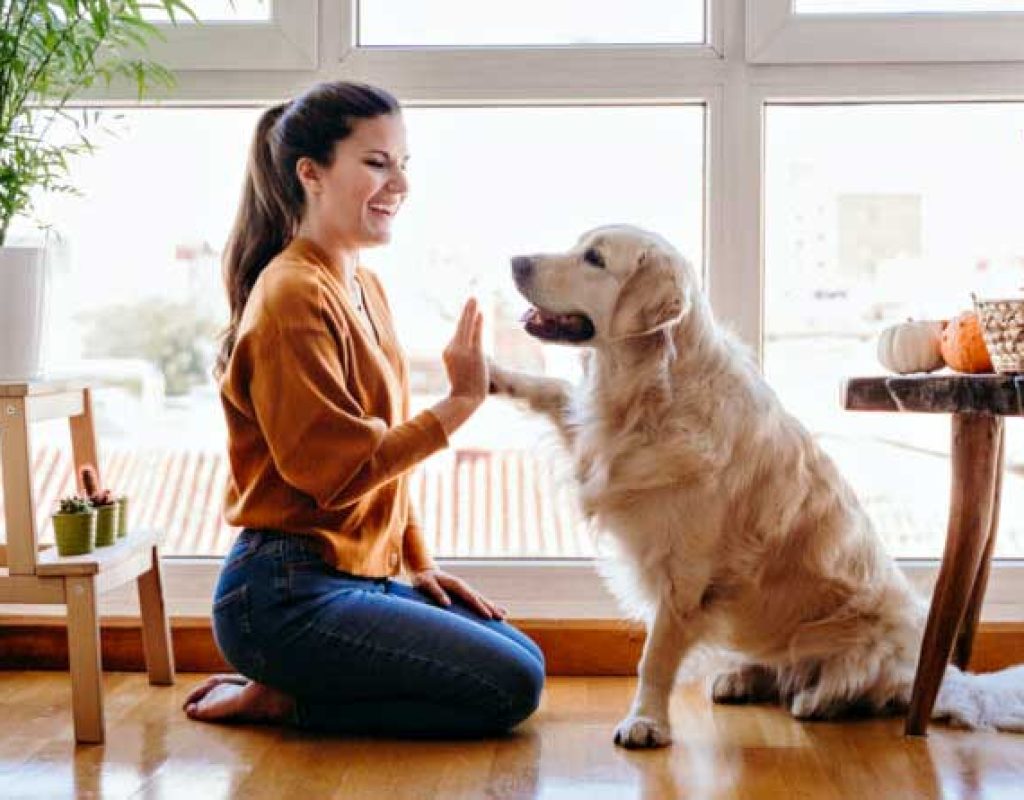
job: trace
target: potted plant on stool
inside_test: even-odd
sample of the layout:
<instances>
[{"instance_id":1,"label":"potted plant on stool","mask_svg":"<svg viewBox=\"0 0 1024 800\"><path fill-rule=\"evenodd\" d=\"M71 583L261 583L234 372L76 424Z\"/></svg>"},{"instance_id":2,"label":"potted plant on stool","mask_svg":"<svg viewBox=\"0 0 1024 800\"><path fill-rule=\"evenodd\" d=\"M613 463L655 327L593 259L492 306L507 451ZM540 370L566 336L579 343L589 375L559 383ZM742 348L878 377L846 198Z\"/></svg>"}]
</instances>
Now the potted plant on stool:
<instances>
[{"instance_id":1,"label":"potted plant on stool","mask_svg":"<svg viewBox=\"0 0 1024 800\"><path fill-rule=\"evenodd\" d=\"M77 496L70 496L61 499L57 510L52 517L58 554L64 556L81 555L92 551L94 547L97 522L97 513L88 499Z\"/></svg>"},{"instance_id":2,"label":"potted plant on stool","mask_svg":"<svg viewBox=\"0 0 1024 800\"><path fill-rule=\"evenodd\" d=\"M70 118L65 108L73 96L93 86L99 78L108 83L118 75L135 83L140 97L154 83L173 85L171 72L139 55L151 37L160 35L147 11L162 9L173 22L179 14L197 18L181 0L153 0L147 4L121 0L0 0L0 227L0 317L4 324L4 335L0 339L0 381L32 380L41 374L41 350L45 312L45 249L37 244L16 247L7 241L15 217L33 218L34 191L75 192L67 180L71 157L93 149L82 127L76 125L70 139L52 140L46 137L55 118Z\"/></svg>"},{"instance_id":3,"label":"potted plant on stool","mask_svg":"<svg viewBox=\"0 0 1024 800\"><path fill-rule=\"evenodd\" d=\"M95 546L100 547L113 545L117 536L119 504L113 493L108 489L100 489L95 470L89 465L81 467L80 474L82 485L90 502L97 512Z\"/></svg>"}]
</instances>

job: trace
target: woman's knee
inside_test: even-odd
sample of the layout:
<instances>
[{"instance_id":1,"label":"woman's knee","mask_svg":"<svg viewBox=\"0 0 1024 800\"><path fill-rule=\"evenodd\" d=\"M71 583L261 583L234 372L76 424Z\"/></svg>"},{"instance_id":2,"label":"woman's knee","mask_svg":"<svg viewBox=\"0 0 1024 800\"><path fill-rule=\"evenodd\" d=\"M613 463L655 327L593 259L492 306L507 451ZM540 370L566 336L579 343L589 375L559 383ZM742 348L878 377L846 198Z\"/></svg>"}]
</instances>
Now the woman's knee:
<instances>
[{"instance_id":1,"label":"woman's knee","mask_svg":"<svg viewBox=\"0 0 1024 800\"><path fill-rule=\"evenodd\" d=\"M540 705L545 679L543 662L522 650L504 666L501 678L504 696L503 708L497 721L499 727L506 730L516 726L534 713Z\"/></svg>"}]
</instances>

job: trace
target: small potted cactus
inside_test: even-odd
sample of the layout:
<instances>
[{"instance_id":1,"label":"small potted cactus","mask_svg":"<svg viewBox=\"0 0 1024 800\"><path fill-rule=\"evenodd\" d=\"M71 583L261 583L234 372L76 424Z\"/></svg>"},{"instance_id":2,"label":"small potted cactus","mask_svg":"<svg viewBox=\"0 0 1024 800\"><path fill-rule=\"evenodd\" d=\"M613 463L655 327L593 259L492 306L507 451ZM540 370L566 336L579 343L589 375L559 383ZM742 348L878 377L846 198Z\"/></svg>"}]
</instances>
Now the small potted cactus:
<instances>
[{"instance_id":1,"label":"small potted cactus","mask_svg":"<svg viewBox=\"0 0 1024 800\"><path fill-rule=\"evenodd\" d=\"M118 517L119 507L117 499L110 490L100 488L95 469L89 465L85 465L80 470L81 483L91 504L95 507L97 513L96 532L96 547L102 547L114 544L118 529Z\"/></svg>"},{"instance_id":2,"label":"small potted cactus","mask_svg":"<svg viewBox=\"0 0 1024 800\"><path fill-rule=\"evenodd\" d=\"M73 495L61 499L57 510L52 516L58 555L65 556L80 555L93 551L97 526L97 512L88 499Z\"/></svg>"},{"instance_id":3,"label":"small potted cactus","mask_svg":"<svg viewBox=\"0 0 1024 800\"><path fill-rule=\"evenodd\" d=\"M128 531L128 519L129 499L128 495L121 495L117 497L118 511L118 515L117 538L122 538L126 536Z\"/></svg>"}]
</instances>

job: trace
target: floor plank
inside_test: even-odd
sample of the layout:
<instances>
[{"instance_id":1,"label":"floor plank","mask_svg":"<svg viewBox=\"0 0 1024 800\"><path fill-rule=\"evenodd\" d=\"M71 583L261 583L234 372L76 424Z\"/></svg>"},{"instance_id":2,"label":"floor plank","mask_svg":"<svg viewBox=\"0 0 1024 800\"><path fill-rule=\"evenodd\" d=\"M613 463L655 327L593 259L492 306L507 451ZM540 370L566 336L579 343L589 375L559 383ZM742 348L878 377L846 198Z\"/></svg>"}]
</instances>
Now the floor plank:
<instances>
[{"instance_id":1,"label":"floor plank","mask_svg":"<svg viewBox=\"0 0 1024 800\"><path fill-rule=\"evenodd\" d=\"M203 725L189 721L179 709L186 693L203 676L182 674L174 687L149 687L145 675L107 672L105 680L108 739L104 746L73 746L67 674L51 672L6 672L0 674L0 794L5 798L182 798L186 800L225 798L336 798L376 800L380 798L522 798L608 800L699 797L768 799L773 798L1018 798L1024 796L1024 736L964 732L936 726L927 739L905 739L899 719L800 724L776 707L713 707L698 683L678 687L672 700L676 740L671 748L650 752L627 752L611 745L611 730L628 705L635 680L615 677L551 678L539 713L510 737L472 742L427 742L332 738L272 727Z\"/></svg>"}]
</instances>

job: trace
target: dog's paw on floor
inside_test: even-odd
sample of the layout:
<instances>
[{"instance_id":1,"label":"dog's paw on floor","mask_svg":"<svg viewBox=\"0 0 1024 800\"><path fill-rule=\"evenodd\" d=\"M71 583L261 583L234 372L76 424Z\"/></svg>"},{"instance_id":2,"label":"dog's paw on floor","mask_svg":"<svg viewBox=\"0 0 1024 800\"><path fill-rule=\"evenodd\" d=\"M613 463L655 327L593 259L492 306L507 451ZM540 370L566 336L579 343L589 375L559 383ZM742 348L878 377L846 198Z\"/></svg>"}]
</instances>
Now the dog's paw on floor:
<instances>
[{"instance_id":1,"label":"dog's paw on floor","mask_svg":"<svg viewBox=\"0 0 1024 800\"><path fill-rule=\"evenodd\" d=\"M642 716L629 716L619 723L615 731L614 740L615 744L630 749L664 747L671 743L671 730L668 722Z\"/></svg>"},{"instance_id":2,"label":"dog's paw on floor","mask_svg":"<svg viewBox=\"0 0 1024 800\"><path fill-rule=\"evenodd\" d=\"M778 693L774 673L766 668L754 665L743 667L735 671L722 673L715 677L712 686L712 699L716 704L739 704L773 702L778 700Z\"/></svg>"},{"instance_id":3,"label":"dog's paw on floor","mask_svg":"<svg viewBox=\"0 0 1024 800\"><path fill-rule=\"evenodd\" d=\"M980 674L964 673L952 666L948 668L938 694L932 715L934 719L947 720L953 725L970 729L1024 733L1024 664L994 673Z\"/></svg>"}]
</instances>

